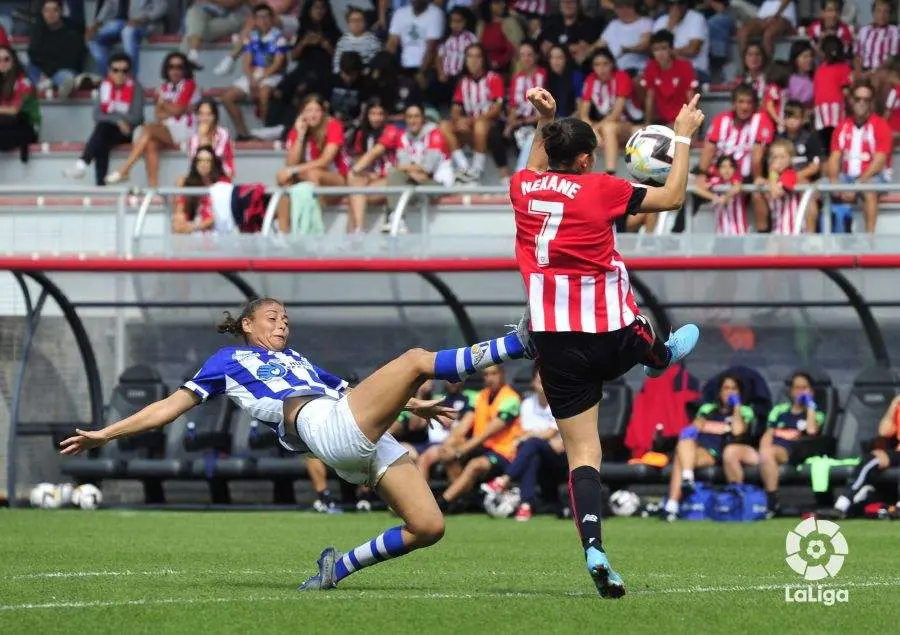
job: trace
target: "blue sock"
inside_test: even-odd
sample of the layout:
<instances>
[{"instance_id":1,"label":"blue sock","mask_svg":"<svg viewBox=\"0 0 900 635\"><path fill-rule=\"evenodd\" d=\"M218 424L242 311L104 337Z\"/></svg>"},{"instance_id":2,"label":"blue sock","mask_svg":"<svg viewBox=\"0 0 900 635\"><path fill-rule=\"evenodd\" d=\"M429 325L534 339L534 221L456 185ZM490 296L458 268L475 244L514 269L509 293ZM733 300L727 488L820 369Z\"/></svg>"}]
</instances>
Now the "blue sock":
<instances>
[{"instance_id":1,"label":"blue sock","mask_svg":"<svg viewBox=\"0 0 900 635\"><path fill-rule=\"evenodd\" d=\"M485 368L496 365L508 360L524 358L525 350L517 335L513 332L502 337L487 341L467 347L452 349L445 349L437 352L435 361L434 378L454 382L459 382Z\"/></svg>"},{"instance_id":2,"label":"blue sock","mask_svg":"<svg viewBox=\"0 0 900 635\"><path fill-rule=\"evenodd\" d=\"M378 563L387 560L404 555L409 552L410 548L404 545L400 525L386 531L375 538L359 546L345 554L336 564L336 577L338 582L358 570Z\"/></svg>"}]
</instances>

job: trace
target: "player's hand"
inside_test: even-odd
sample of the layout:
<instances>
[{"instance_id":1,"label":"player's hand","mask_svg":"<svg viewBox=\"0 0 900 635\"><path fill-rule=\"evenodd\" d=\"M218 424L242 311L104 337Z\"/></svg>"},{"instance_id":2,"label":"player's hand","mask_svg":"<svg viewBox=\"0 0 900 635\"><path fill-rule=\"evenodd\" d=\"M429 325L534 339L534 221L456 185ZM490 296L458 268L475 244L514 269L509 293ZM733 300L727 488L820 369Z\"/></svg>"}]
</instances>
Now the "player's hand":
<instances>
[{"instance_id":1,"label":"player's hand","mask_svg":"<svg viewBox=\"0 0 900 635\"><path fill-rule=\"evenodd\" d=\"M425 420L434 420L444 426L450 425L458 416L458 411L453 408L440 405L443 403L443 399L424 400L412 398L406 404L405 410L420 417Z\"/></svg>"},{"instance_id":2,"label":"player's hand","mask_svg":"<svg viewBox=\"0 0 900 635\"><path fill-rule=\"evenodd\" d=\"M698 107L700 98L700 94L697 92L688 104L683 105L674 123L674 131L677 136L684 136L690 138L698 131L703 122L705 117L702 111Z\"/></svg>"},{"instance_id":3,"label":"player's hand","mask_svg":"<svg viewBox=\"0 0 900 635\"><path fill-rule=\"evenodd\" d=\"M526 97L538 112L541 117L546 118L551 118L555 116L556 110L556 101L549 91L541 87L533 87L526 92Z\"/></svg>"},{"instance_id":4,"label":"player's hand","mask_svg":"<svg viewBox=\"0 0 900 635\"><path fill-rule=\"evenodd\" d=\"M68 438L60 442L60 453L64 455L71 456L77 455L81 453L106 444L108 440L102 431L87 431L76 429L76 435Z\"/></svg>"}]
</instances>

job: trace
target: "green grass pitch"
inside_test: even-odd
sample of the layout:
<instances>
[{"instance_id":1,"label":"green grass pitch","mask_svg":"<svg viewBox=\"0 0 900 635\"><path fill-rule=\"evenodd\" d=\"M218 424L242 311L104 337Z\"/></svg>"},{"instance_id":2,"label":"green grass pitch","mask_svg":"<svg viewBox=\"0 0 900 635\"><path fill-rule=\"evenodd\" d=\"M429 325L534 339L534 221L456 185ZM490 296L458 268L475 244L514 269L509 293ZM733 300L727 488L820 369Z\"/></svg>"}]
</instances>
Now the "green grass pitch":
<instances>
[{"instance_id":1,"label":"green grass pitch","mask_svg":"<svg viewBox=\"0 0 900 635\"><path fill-rule=\"evenodd\" d=\"M897 567L897 525L886 521L854 521L841 524L850 549L843 568L829 586L848 589L849 602L834 605L786 603L784 585L806 585L785 563L785 535L796 521L786 520L728 525L705 522L668 525L654 519L613 519L605 524L604 543L628 587L628 595L619 601L601 600L585 572L573 523L541 516L525 524L476 516L450 516L445 539L435 547L357 573L335 590L313 594L298 594L295 586L314 571L314 561L322 548L330 543L345 551L398 522L386 514L326 516L297 512L169 512L0 510L0 633L290 633L578 633L813 633L896 632L900 571Z\"/></svg>"}]
</instances>

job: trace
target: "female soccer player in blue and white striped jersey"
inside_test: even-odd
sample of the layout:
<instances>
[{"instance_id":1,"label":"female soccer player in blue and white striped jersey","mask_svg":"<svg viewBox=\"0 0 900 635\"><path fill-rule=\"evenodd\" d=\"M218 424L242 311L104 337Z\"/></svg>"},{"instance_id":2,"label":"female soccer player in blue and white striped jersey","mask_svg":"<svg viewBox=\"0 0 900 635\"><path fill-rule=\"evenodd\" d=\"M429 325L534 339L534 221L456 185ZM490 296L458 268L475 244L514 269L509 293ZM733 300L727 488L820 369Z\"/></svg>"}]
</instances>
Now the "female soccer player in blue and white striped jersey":
<instances>
[{"instance_id":1,"label":"female soccer player in blue and white striped jersey","mask_svg":"<svg viewBox=\"0 0 900 635\"><path fill-rule=\"evenodd\" d=\"M218 331L243 338L245 345L222 348L208 359L194 377L174 393L123 420L96 431L82 430L61 442L61 454L72 455L100 446L111 440L163 427L208 398L224 394L261 422L277 430L279 440L288 450L315 455L336 471L345 481L372 486L405 522L343 554L328 546L319 557L317 573L300 586L300 590L327 589L357 570L436 543L444 534L444 520L425 478L407 456L405 449L387 431L404 409L423 417L449 423L456 412L440 405L440 400L425 401L413 398L420 384L431 377L456 382L486 367L525 356L530 343L524 325L505 336L468 347L431 352L413 348L377 370L350 392L345 381L313 365L295 350L287 347L290 330L285 306L278 300L263 298L250 302L237 319L227 314Z\"/></svg>"}]
</instances>

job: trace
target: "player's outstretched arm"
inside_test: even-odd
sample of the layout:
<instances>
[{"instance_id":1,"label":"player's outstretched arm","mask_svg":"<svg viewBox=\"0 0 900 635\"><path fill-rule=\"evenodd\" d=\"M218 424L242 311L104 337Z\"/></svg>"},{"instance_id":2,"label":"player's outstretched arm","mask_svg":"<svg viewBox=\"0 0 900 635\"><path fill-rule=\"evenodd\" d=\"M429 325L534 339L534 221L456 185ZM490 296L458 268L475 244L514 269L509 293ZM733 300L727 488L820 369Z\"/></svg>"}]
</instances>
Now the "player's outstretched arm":
<instances>
[{"instance_id":1,"label":"player's outstretched arm","mask_svg":"<svg viewBox=\"0 0 900 635\"><path fill-rule=\"evenodd\" d=\"M677 209L682 206L685 200L689 168L691 140L693 136L699 129L704 119L704 115L698 107L700 95L696 93L690 102L683 106L674 124L675 138L675 147L672 167L663 187L648 187L639 212L659 212Z\"/></svg>"},{"instance_id":2,"label":"player's outstretched arm","mask_svg":"<svg viewBox=\"0 0 900 635\"><path fill-rule=\"evenodd\" d=\"M112 439L134 435L167 425L199 403L199 398L193 393L185 389L180 389L167 397L151 404L129 417L99 430L91 431L76 429L76 434L60 442L60 453L64 455L74 455L104 445Z\"/></svg>"},{"instance_id":3,"label":"player's outstretched arm","mask_svg":"<svg viewBox=\"0 0 900 635\"><path fill-rule=\"evenodd\" d=\"M556 104L554 97L545 89L538 86L527 90L526 97L538 112L538 118L536 131L534 135L530 152L526 167L534 171L543 172L548 168L548 157L544 147L542 128L555 120Z\"/></svg>"}]
</instances>

